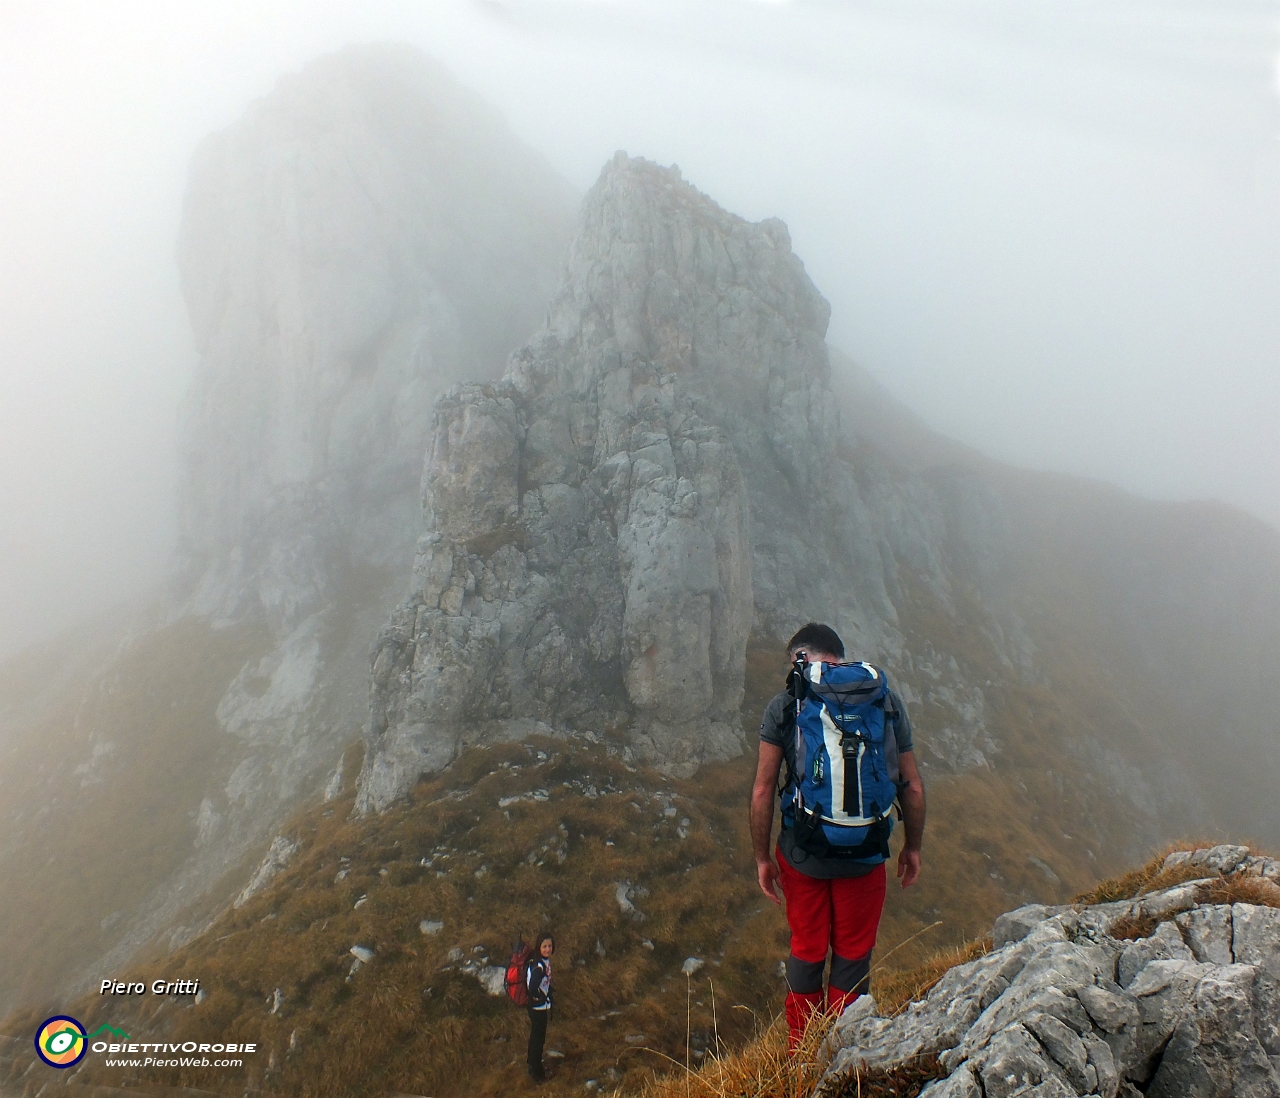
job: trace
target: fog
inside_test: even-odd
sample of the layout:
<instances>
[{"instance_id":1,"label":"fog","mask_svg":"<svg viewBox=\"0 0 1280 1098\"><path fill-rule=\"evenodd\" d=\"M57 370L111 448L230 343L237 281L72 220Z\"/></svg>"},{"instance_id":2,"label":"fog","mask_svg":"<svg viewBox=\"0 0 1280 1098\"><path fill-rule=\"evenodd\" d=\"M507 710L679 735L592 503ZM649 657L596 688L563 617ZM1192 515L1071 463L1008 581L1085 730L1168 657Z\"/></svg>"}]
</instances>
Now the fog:
<instances>
[{"instance_id":1,"label":"fog","mask_svg":"<svg viewBox=\"0 0 1280 1098\"><path fill-rule=\"evenodd\" d=\"M1224 499L1280 526L1280 369L1280 140L1276 6L1250 3L882 2L674 2L264 3L0 3L0 362L7 396L0 406L0 655L47 636L157 582L173 542L178 405L196 364L173 261L185 171L197 143L310 58L351 42L387 39L415 43L489 100L576 188L585 189L615 148L681 166L684 175L726 207L750 218L782 216L811 275L833 306L830 336L932 425L1003 460L1109 480L1149 497Z\"/></svg>"}]
</instances>

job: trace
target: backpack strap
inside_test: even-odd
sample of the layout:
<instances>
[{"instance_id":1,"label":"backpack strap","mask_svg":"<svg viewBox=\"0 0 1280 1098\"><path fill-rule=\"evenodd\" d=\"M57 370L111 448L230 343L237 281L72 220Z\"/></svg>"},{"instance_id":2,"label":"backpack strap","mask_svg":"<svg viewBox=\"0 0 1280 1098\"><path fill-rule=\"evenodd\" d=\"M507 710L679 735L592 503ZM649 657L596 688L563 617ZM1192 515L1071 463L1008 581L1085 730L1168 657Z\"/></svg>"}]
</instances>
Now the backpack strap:
<instances>
[{"instance_id":1,"label":"backpack strap","mask_svg":"<svg viewBox=\"0 0 1280 1098\"><path fill-rule=\"evenodd\" d=\"M797 655L787 679L786 692L795 700L791 710L792 730L792 750L789 759L784 751L787 772L786 779L779 791L784 791L793 784L797 785L796 803L799 799L798 783L792 760L798 758L800 748L799 713L804 700L809 695L808 674L809 663L804 652ZM795 826L800 826L800 820L796 819Z\"/></svg>"},{"instance_id":2,"label":"backpack strap","mask_svg":"<svg viewBox=\"0 0 1280 1098\"><path fill-rule=\"evenodd\" d=\"M795 782L795 775L791 761L795 749L793 743L791 757L784 749L783 760L783 767L780 771L776 793L781 795ZM795 734L791 732L786 734Z\"/></svg>"}]
</instances>

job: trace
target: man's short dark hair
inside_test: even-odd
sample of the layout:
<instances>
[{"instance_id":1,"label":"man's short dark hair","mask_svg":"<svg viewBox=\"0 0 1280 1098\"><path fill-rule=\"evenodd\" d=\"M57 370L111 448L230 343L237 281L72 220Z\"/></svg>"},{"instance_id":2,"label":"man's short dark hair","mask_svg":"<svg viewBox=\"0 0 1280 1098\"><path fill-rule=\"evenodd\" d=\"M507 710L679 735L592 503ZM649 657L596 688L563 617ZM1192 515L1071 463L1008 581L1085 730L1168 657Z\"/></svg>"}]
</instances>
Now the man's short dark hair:
<instances>
[{"instance_id":1,"label":"man's short dark hair","mask_svg":"<svg viewBox=\"0 0 1280 1098\"><path fill-rule=\"evenodd\" d=\"M819 652L835 656L843 659L845 655L843 642L835 630L825 624L810 622L797 631L788 643L787 648L788 653L800 650Z\"/></svg>"}]
</instances>

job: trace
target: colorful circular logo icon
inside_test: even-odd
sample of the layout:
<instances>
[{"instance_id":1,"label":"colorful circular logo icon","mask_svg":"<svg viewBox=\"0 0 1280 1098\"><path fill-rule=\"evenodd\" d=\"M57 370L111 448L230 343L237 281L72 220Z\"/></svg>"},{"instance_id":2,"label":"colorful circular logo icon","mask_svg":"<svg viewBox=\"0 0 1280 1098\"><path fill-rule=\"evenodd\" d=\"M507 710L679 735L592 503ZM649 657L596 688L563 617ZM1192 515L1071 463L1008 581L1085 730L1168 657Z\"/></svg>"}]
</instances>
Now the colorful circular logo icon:
<instances>
[{"instance_id":1,"label":"colorful circular logo icon","mask_svg":"<svg viewBox=\"0 0 1280 1098\"><path fill-rule=\"evenodd\" d=\"M36 1051L43 1062L51 1067L63 1069L73 1066L85 1056L87 1049L86 1030L78 1020L68 1016L55 1016L46 1020L38 1029L35 1038Z\"/></svg>"}]
</instances>

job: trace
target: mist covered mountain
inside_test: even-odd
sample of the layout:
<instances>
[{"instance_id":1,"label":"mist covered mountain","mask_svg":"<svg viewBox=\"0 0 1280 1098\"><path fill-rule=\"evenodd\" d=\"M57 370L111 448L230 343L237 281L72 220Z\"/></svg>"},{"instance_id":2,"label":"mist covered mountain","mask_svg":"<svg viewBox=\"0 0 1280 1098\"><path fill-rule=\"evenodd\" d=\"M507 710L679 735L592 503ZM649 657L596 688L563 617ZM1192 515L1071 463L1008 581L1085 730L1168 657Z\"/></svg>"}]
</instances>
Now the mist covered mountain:
<instances>
[{"instance_id":1,"label":"mist covered mountain","mask_svg":"<svg viewBox=\"0 0 1280 1098\"><path fill-rule=\"evenodd\" d=\"M1063 832L1133 856L1172 829L1243 828L1270 837L1280 824L1258 814L1276 772L1276 712L1269 685L1280 677L1280 535L1225 508L1145 503L1102 485L1009 469L929 433L823 342L829 312L776 221L752 225L725 212L671 170L618 154L585 199L566 277L542 332L513 358L501 383L463 387L439 403L424 479L424 528L412 597L394 613L374 652L371 731L359 804L380 810L469 742L519 737L534 728L620 736L640 759L682 774L751 746L737 731L738 693L748 640L774 653L802 621L829 620L858 654L889 666L918 712L922 760L938 775L1029 766L1050 780L1041 803L1054 806Z\"/></svg>"},{"instance_id":2,"label":"mist covered mountain","mask_svg":"<svg viewBox=\"0 0 1280 1098\"><path fill-rule=\"evenodd\" d=\"M191 167L179 244L179 266L202 367L187 400L181 491L183 576L195 584L189 607L197 616L234 618L259 609L286 629L332 601L346 569L368 565L402 575L411 556L416 494L434 397L454 382L499 374L508 353L537 326L558 277L575 198L567 185L513 136L495 112L412 49L383 46L345 49L285 79L233 126L204 140Z\"/></svg>"},{"instance_id":3,"label":"mist covered mountain","mask_svg":"<svg viewBox=\"0 0 1280 1098\"><path fill-rule=\"evenodd\" d=\"M0 977L0 1006L86 979L126 958L208 892L300 798L317 796L366 721L368 648L378 624L407 589L416 530L422 455L434 397L456 380L497 374L507 354L540 322L568 245L574 194L489 108L418 52L395 46L350 48L305 67L200 146L192 165L179 244L180 268L200 362L184 411L180 546L164 598L7 664L0 802L4 807L3 874L27 885L2 899L4 955L15 959Z\"/></svg>"},{"instance_id":4,"label":"mist covered mountain","mask_svg":"<svg viewBox=\"0 0 1280 1098\"><path fill-rule=\"evenodd\" d=\"M1276 778L1280 534L1222 505L1152 504L1101 484L1004 467L929 431L824 340L829 310L778 221L747 223L666 168L620 155L608 163L573 224L568 189L484 107L415 54L372 46L317 61L200 148L193 167L179 256L202 365L186 411L182 548L168 596L124 629L64 641L5 665L0 874L24 884L0 897L0 941L13 963L0 974L0 1007L50 997L117 968L142 948L161 955L190 941L243 889L290 810L348 786L365 739L357 809L384 812L470 745L537 735L604 740L626 758L696 782L699 767L752 749L754 719L782 677L781 643L803 620L830 620L856 655L885 665L903 689L931 793L948 891L984 909L1130 862L1173 834L1228 831L1280 842L1280 821L1265 809Z\"/></svg>"}]
</instances>

